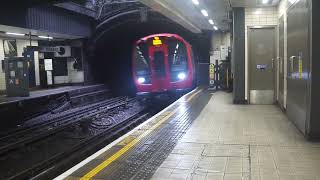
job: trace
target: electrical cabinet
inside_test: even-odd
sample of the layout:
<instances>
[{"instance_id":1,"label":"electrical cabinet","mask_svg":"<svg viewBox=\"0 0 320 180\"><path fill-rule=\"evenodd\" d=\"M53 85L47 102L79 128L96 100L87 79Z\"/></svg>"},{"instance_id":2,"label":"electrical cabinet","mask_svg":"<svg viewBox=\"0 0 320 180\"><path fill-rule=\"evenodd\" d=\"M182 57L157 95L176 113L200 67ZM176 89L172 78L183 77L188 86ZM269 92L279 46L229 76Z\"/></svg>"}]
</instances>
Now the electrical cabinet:
<instances>
[{"instance_id":1,"label":"electrical cabinet","mask_svg":"<svg viewBox=\"0 0 320 180\"><path fill-rule=\"evenodd\" d=\"M29 71L28 64L29 64L26 58L21 57L17 57L15 58L11 58L4 60L4 65L6 81L6 88L7 96L12 97L18 97L29 96Z\"/></svg>"}]
</instances>

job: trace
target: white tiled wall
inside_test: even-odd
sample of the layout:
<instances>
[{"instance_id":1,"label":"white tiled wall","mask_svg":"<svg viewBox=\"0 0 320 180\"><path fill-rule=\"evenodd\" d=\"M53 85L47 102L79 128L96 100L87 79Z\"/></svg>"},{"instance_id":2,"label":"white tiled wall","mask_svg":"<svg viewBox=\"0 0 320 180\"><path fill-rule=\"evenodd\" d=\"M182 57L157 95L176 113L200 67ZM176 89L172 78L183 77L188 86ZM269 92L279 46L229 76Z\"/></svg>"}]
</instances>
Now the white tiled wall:
<instances>
[{"instance_id":1,"label":"white tiled wall","mask_svg":"<svg viewBox=\"0 0 320 180\"><path fill-rule=\"evenodd\" d=\"M4 71L3 73L1 66L2 68L2 64L1 63L3 62L0 62L0 90L5 90L6 88L5 80L5 76ZM4 40L0 39L0 60L3 60L4 58L4 52L3 45L3 41Z\"/></svg>"},{"instance_id":2,"label":"white tiled wall","mask_svg":"<svg viewBox=\"0 0 320 180\"><path fill-rule=\"evenodd\" d=\"M54 84L64 84L69 83L69 77L67 76L54 76Z\"/></svg>"},{"instance_id":3,"label":"white tiled wall","mask_svg":"<svg viewBox=\"0 0 320 180\"><path fill-rule=\"evenodd\" d=\"M73 68L73 65L74 61L72 60L68 60L68 70L69 82L72 83L80 83L84 82L84 75L83 71L79 71Z\"/></svg>"},{"instance_id":4,"label":"white tiled wall","mask_svg":"<svg viewBox=\"0 0 320 180\"><path fill-rule=\"evenodd\" d=\"M222 45L226 45L224 46L230 47L230 36L231 36L229 32L224 33L220 32L215 32L212 37L211 44L211 51L213 51L217 49L220 49L221 44Z\"/></svg>"},{"instance_id":5,"label":"white tiled wall","mask_svg":"<svg viewBox=\"0 0 320 180\"><path fill-rule=\"evenodd\" d=\"M72 59L68 59L67 61L68 75L66 76L55 76L54 79L54 83L57 84L75 83L80 83L84 82L84 73L83 71L79 71L74 69L73 66L74 61Z\"/></svg>"},{"instance_id":6,"label":"white tiled wall","mask_svg":"<svg viewBox=\"0 0 320 180\"><path fill-rule=\"evenodd\" d=\"M245 54L245 68L246 66L245 77L246 81L245 86L245 98L248 99L248 43L247 32L248 26L264 26L277 25L278 20L278 12L276 7L269 7L265 8L245 8L245 45L246 49Z\"/></svg>"}]
</instances>

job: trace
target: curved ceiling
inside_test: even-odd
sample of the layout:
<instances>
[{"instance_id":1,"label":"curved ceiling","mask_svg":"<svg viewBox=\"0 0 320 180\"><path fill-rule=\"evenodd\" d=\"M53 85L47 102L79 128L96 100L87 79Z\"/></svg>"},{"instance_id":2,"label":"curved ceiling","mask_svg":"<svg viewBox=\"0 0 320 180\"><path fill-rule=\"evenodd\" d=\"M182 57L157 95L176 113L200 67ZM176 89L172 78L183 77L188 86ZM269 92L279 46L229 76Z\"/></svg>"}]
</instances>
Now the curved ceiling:
<instances>
[{"instance_id":1,"label":"curved ceiling","mask_svg":"<svg viewBox=\"0 0 320 180\"><path fill-rule=\"evenodd\" d=\"M200 5L195 5L192 0L138 0L142 3L148 6L166 16L176 22L180 24L191 31L195 33L199 33L203 30L213 30L213 26L208 22L209 18L213 20L215 24L220 30L227 31L229 30L229 25L231 21L229 15L229 13L232 7L258 7L273 6L277 6L280 0L270 0L265 4L262 3L262 0L198 0ZM204 17L201 12L202 9L205 9L208 13L208 17Z\"/></svg>"}]
</instances>

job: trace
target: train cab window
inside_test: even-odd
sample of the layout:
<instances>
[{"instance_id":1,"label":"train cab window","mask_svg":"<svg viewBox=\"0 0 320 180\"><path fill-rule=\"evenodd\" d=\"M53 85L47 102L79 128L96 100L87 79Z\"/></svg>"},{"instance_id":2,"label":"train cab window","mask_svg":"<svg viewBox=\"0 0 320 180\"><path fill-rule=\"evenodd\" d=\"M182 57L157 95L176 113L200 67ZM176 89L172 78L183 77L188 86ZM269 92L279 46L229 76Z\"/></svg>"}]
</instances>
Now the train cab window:
<instances>
[{"instance_id":1,"label":"train cab window","mask_svg":"<svg viewBox=\"0 0 320 180\"><path fill-rule=\"evenodd\" d=\"M165 57L164 53L161 51L157 51L159 52L154 52L154 61L153 59L155 74L156 72L157 77L161 77L165 76L165 60L164 62Z\"/></svg>"},{"instance_id":2,"label":"train cab window","mask_svg":"<svg viewBox=\"0 0 320 180\"><path fill-rule=\"evenodd\" d=\"M184 76L188 74L188 61L187 50L185 46L181 41L174 39L168 39L169 58L169 62L171 74L171 79L173 82L176 81L183 80L179 74L184 74Z\"/></svg>"},{"instance_id":3,"label":"train cab window","mask_svg":"<svg viewBox=\"0 0 320 180\"><path fill-rule=\"evenodd\" d=\"M141 44L137 46L136 45L135 56L135 62L134 60L135 66L135 71L138 78L140 78L140 77L145 79L144 83L150 83L151 81L150 63L149 62L147 46L145 44Z\"/></svg>"}]
</instances>

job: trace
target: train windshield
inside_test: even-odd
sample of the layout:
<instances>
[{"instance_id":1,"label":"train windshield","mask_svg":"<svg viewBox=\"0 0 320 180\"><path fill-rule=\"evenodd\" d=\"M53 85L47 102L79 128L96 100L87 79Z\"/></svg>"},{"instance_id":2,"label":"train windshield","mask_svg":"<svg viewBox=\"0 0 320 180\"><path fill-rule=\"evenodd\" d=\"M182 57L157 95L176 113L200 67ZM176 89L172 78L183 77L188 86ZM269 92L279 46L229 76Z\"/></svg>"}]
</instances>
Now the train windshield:
<instances>
[{"instance_id":1,"label":"train windshield","mask_svg":"<svg viewBox=\"0 0 320 180\"><path fill-rule=\"evenodd\" d=\"M167 44L168 42L169 58L169 62L171 74L171 80L174 81L182 80L188 73L188 63L187 58L188 60L187 51L187 50L184 44L180 41L176 39L168 39Z\"/></svg>"},{"instance_id":2,"label":"train windshield","mask_svg":"<svg viewBox=\"0 0 320 180\"><path fill-rule=\"evenodd\" d=\"M156 51L158 52L154 52L154 59L153 61L154 65L154 69L156 73L157 76L160 77L164 77L165 75L165 57L164 52L160 51Z\"/></svg>"},{"instance_id":3,"label":"train windshield","mask_svg":"<svg viewBox=\"0 0 320 180\"><path fill-rule=\"evenodd\" d=\"M135 59L134 64L135 62L136 73L138 77L142 77L146 80L145 84L146 83L150 80L150 74L151 76L150 69L150 64L148 56L148 48L146 43L142 43L137 46L136 45L135 54Z\"/></svg>"}]
</instances>

